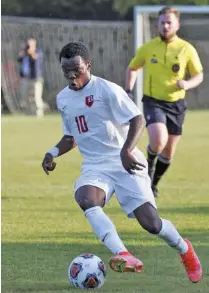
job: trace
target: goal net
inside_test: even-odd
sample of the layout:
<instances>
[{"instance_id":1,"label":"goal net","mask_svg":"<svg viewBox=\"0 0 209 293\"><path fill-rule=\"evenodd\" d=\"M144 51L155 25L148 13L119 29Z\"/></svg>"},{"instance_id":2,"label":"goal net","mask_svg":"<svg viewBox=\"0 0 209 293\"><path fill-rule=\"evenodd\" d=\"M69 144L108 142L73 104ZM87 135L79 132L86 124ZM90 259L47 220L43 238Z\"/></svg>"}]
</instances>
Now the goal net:
<instances>
[{"instance_id":1,"label":"goal net","mask_svg":"<svg viewBox=\"0 0 209 293\"><path fill-rule=\"evenodd\" d=\"M189 108L209 108L209 101L208 97L209 87L209 6L175 6L181 13L181 27L178 35L187 41L188 41L197 49L204 68L204 82L198 87L192 90L189 90L187 94L187 99ZM135 51L144 43L157 36L158 34L156 29L157 17L158 11L165 6L136 6L134 9L134 47ZM137 80L135 88L135 100L139 107L141 107L141 100L143 93L143 78L144 80L143 70L140 70L137 75Z\"/></svg>"}]
</instances>

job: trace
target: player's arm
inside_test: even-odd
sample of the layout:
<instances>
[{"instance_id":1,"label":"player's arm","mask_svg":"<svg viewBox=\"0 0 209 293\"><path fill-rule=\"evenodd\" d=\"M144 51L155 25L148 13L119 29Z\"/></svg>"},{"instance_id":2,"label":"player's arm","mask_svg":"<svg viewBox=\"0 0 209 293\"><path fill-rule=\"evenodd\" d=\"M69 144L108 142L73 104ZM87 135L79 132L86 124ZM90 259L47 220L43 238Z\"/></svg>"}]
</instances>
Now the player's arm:
<instances>
[{"instance_id":1,"label":"player's arm","mask_svg":"<svg viewBox=\"0 0 209 293\"><path fill-rule=\"evenodd\" d=\"M137 115L130 120L129 129L126 141L125 142L121 151L121 159L123 166L130 174L134 174L134 170L141 170L146 167L144 166L146 165L142 164L135 159L131 153L137 145L140 139L144 129L145 123L144 119L142 115Z\"/></svg>"},{"instance_id":2,"label":"player's arm","mask_svg":"<svg viewBox=\"0 0 209 293\"><path fill-rule=\"evenodd\" d=\"M136 146L142 134L145 124L144 119L142 114L138 108L135 104L128 96L126 92L120 87L116 85L112 85L109 93L107 98L109 106L115 121L120 125L125 125L129 124L129 129L127 137L123 147L121 151L121 161L124 168L126 170L131 174L135 172L132 170L140 170L146 166L137 161L131 153Z\"/></svg>"},{"instance_id":3,"label":"player's arm","mask_svg":"<svg viewBox=\"0 0 209 293\"><path fill-rule=\"evenodd\" d=\"M190 45L188 49L189 51L189 56L187 66L188 71L190 75L190 78L187 80L182 80L178 81L177 85L182 89L187 90L194 88L198 86L202 83L203 79L203 68L198 54L195 48L191 45Z\"/></svg>"},{"instance_id":4,"label":"player's arm","mask_svg":"<svg viewBox=\"0 0 209 293\"><path fill-rule=\"evenodd\" d=\"M132 92L136 81L137 71L139 69L143 67L145 63L145 47L143 46L139 48L135 55L130 62L126 70L125 85L125 90L132 99Z\"/></svg>"},{"instance_id":5,"label":"player's arm","mask_svg":"<svg viewBox=\"0 0 209 293\"><path fill-rule=\"evenodd\" d=\"M61 115L62 119L63 136L61 140L45 154L42 164L42 167L46 174L49 175L49 171L53 171L56 166L56 164L53 159L64 154L68 152L73 149L76 145L76 143L72 134L71 135L71 130L68 121L66 121L63 110L64 106L62 104L58 94L57 99L57 107Z\"/></svg>"},{"instance_id":6,"label":"player's arm","mask_svg":"<svg viewBox=\"0 0 209 293\"><path fill-rule=\"evenodd\" d=\"M53 159L64 154L68 152L73 149L76 145L75 141L73 137L68 135L64 135L60 141L45 154L42 164L43 169L47 175L49 175L49 171L53 171L55 169L56 165L56 164Z\"/></svg>"},{"instance_id":7,"label":"player's arm","mask_svg":"<svg viewBox=\"0 0 209 293\"><path fill-rule=\"evenodd\" d=\"M127 138L122 149L122 152L132 152L137 145L137 144L139 141L143 132L145 125L145 121L142 115L137 115L131 119L129 125L129 129L128 133Z\"/></svg>"}]
</instances>

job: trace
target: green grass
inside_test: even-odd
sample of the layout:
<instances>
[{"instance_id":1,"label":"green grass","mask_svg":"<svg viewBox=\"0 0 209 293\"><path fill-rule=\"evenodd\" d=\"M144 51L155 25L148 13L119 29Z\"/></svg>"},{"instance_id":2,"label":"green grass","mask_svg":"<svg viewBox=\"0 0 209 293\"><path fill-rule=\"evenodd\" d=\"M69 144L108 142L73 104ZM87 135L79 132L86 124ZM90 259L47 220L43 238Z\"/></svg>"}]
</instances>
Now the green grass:
<instances>
[{"instance_id":1,"label":"green grass","mask_svg":"<svg viewBox=\"0 0 209 293\"><path fill-rule=\"evenodd\" d=\"M97 239L93 234L84 216L75 203L73 197L73 182L79 176L80 156L76 150L57 159L57 170L49 176L45 175L41 168L42 158L45 152L59 140L62 134L60 118L55 115L38 120L33 117L2 117L2 293L26 293L30 292L55 293L78 292L78 289L73 289L67 279L67 268L72 259L79 254L85 252L91 252L96 254L104 260L106 264L111 254ZM143 231L134 220L127 219L114 198L105 209L107 213L116 225L121 236L130 251L140 258L145 265L143 274L117 274L108 269L107 279L103 287L96 292L153 293L207 293L209 289L209 174L209 161L208 157L209 145L209 111L204 111L188 112L184 130L184 134L178 148L175 159L169 171L160 184L160 197L157 202L161 216L170 219L177 227L183 236L187 236L193 243L202 263L204 275L202 281L198 284L192 284L187 279L177 253L157 238ZM141 145L144 151L147 138L145 130Z\"/></svg>"}]
</instances>

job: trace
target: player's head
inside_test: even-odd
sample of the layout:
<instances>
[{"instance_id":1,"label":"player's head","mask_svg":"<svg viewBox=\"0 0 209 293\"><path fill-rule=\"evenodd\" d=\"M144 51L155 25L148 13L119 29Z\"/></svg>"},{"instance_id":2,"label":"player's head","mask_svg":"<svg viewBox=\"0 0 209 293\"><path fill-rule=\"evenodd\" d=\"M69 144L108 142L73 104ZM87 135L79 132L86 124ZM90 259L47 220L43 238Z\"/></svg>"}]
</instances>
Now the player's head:
<instances>
[{"instance_id":1,"label":"player's head","mask_svg":"<svg viewBox=\"0 0 209 293\"><path fill-rule=\"evenodd\" d=\"M158 29L160 36L163 40L168 41L173 38L176 34L180 27L180 13L176 8L170 7L164 7L163 9L159 11L158 16Z\"/></svg>"},{"instance_id":2,"label":"player's head","mask_svg":"<svg viewBox=\"0 0 209 293\"><path fill-rule=\"evenodd\" d=\"M60 51L59 57L63 73L64 73L64 77L67 79L69 83L69 87L74 90L79 90L83 88L90 79L90 75L91 65L90 56L88 48L82 43L78 42L70 42L62 48L61 53Z\"/></svg>"}]
</instances>

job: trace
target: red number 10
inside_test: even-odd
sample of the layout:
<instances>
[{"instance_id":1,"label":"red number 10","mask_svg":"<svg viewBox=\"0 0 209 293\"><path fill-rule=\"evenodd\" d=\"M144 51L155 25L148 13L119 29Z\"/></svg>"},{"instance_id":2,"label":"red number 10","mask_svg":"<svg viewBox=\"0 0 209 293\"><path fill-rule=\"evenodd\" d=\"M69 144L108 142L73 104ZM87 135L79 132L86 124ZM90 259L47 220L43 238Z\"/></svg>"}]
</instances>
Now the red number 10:
<instances>
[{"instance_id":1,"label":"red number 10","mask_svg":"<svg viewBox=\"0 0 209 293\"><path fill-rule=\"evenodd\" d=\"M84 115L80 115L82 116L75 117L75 119L78 129L79 133L83 133L88 132L88 127L86 122L85 117Z\"/></svg>"}]
</instances>

